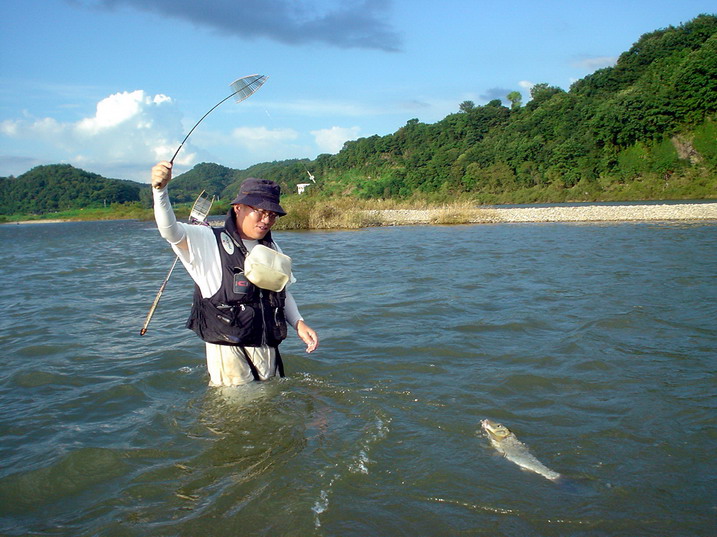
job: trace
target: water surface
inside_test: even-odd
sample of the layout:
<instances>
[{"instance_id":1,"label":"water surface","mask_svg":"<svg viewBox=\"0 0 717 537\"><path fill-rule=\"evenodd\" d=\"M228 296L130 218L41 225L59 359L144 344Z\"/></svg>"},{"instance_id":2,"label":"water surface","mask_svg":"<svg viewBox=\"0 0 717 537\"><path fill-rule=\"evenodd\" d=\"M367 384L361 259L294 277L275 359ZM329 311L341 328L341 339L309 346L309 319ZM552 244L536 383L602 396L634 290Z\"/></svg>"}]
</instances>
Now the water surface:
<instances>
[{"instance_id":1,"label":"water surface","mask_svg":"<svg viewBox=\"0 0 717 537\"><path fill-rule=\"evenodd\" d=\"M0 321L0 533L8 535L263 535L392 536L499 535L673 536L713 534L717 517L717 359L717 225L680 223L490 225L382 228L345 232L277 233L282 248L293 257L298 282L292 289L304 316L323 338L318 352L307 356L295 336L282 345L288 378L239 389L209 389L201 342L183 326L191 300L191 283L181 268L175 271L146 336L138 336L147 311L174 258L150 222L101 222L0 226L2 306ZM555 484L496 455L478 429L485 416L508 425L543 463L566 477Z\"/></svg>"}]
</instances>

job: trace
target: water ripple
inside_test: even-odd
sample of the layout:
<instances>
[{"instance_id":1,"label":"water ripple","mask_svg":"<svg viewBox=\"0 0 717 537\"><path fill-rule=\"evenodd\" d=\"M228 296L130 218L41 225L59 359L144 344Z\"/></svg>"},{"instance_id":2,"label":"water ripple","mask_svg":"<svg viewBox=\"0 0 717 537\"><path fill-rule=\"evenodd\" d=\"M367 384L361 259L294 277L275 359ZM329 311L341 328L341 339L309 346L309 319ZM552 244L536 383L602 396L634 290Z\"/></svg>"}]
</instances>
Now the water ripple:
<instances>
[{"instance_id":1,"label":"water ripple","mask_svg":"<svg viewBox=\"0 0 717 537\"><path fill-rule=\"evenodd\" d=\"M566 224L388 228L342 232L283 233L278 239L295 262L299 282L292 289L304 315L323 338L319 352L307 356L296 337L282 344L288 378L238 389L208 389L202 344L183 326L191 300L191 283L183 271L175 271L146 337L137 335L150 304L172 261L172 254L149 222L0 227L7 263L0 266L2 296L0 398L0 533L11 535L423 535L702 535L712 530L715 512L713 454L717 447L714 351L717 346L717 234L714 226L624 224L592 226ZM485 416L507 423L538 458L571 480L571 487L561 487L497 457L478 427ZM36 264L37 251L47 263Z\"/></svg>"}]
</instances>

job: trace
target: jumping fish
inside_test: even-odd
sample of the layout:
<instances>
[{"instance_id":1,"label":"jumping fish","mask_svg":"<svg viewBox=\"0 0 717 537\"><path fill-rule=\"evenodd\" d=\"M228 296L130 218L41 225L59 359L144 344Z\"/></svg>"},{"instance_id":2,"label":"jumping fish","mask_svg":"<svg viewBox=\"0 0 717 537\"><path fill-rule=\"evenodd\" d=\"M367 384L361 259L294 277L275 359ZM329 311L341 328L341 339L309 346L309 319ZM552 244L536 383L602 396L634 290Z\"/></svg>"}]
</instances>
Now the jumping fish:
<instances>
[{"instance_id":1,"label":"jumping fish","mask_svg":"<svg viewBox=\"0 0 717 537\"><path fill-rule=\"evenodd\" d=\"M519 441L515 435L508 428L501 424L492 421L488 419L481 420L481 426L487 435L493 447L506 458L517 465L522 468L539 474L552 481L558 480L562 475L548 468L532 455L525 444Z\"/></svg>"}]
</instances>

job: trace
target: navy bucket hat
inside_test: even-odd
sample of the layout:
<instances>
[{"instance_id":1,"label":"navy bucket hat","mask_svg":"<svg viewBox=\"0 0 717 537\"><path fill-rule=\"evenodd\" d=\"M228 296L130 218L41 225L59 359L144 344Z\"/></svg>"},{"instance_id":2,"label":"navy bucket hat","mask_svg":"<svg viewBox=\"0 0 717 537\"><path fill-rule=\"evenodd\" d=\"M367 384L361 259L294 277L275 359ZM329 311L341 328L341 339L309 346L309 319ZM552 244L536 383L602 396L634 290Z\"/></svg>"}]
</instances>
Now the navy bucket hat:
<instances>
[{"instance_id":1,"label":"navy bucket hat","mask_svg":"<svg viewBox=\"0 0 717 537\"><path fill-rule=\"evenodd\" d=\"M280 216L286 215L286 211L280 206L280 188L278 184L273 181L249 177L241 185L238 195L231 203L231 205L241 204L268 211L274 212Z\"/></svg>"}]
</instances>

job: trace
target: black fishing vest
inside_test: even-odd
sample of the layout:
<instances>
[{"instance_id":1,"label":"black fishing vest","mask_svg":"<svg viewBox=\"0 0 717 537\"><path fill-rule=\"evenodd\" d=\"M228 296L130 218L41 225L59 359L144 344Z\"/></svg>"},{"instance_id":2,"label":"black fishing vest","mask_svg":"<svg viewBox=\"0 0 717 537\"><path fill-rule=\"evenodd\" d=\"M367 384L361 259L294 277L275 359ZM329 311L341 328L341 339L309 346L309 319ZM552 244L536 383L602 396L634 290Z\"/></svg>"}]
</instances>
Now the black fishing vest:
<instances>
[{"instance_id":1,"label":"black fishing vest","mask_svg":"<svg viewBox=\"0 0 717 537\"><path fill-rule=\"evenodd\" d=\"M212 228L220 255L222 271L222 281L220 289L211 297L205 299L196 283L194 293L192 309L186 326L206 342L223 345L257 347L263 344L276 348L287 335L287 329L284 311L286 291L275 292L259 288L247 280L243 273L244 261L247 251L240 238L232 214L225 223L225 228ZM270 247L272 243L270 234L259 242Z\"/></svg>"}]
</instances>

